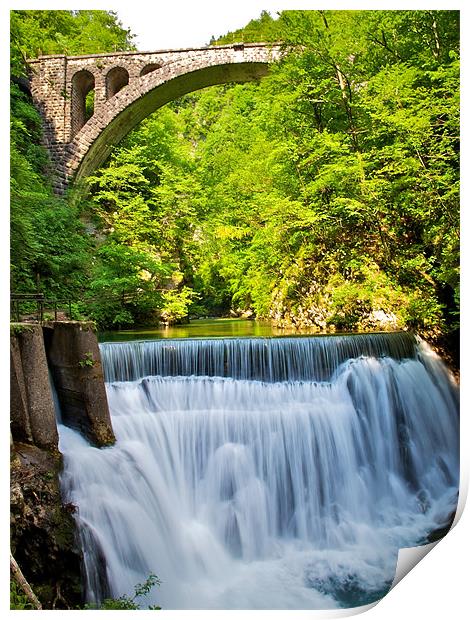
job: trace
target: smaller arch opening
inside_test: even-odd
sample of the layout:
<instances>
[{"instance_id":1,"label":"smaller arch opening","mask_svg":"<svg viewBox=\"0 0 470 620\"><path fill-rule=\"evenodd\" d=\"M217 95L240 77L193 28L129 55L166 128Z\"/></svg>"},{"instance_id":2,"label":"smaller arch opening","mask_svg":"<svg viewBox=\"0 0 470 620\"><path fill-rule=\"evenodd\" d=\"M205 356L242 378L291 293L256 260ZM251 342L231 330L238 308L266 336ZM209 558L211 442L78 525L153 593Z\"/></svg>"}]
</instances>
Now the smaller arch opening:
<instances>
[{"instance_id":1,"label":"smaller arch opening","mask_svg":"<svg viewBox=\"0 0 470 620\"><path fill-rule=\"evenodd\" d=\"M145 66L144 66L140 72L140 77L141 77L159 69L163 66L162 65L157 63L151 63Z\"/></svg>"},{"instance_id":2,"label":"smaller arch opening","mask_svg":"<svg viewBox=\"0 0 470 620\"><path fill-rule=\"evenodd\" d=\"M120 67L115 67L107 73L106 80L106 98L109 99L113 96L129 83L129 75L128 71L124 68Z\"/></svg>"},{"instance_id":3,"label":"smaller arch opening","mask_svg":"<svg viewBox=\"0 0 470 620\"><path fill-rule=\"evenodd\" d=\"M71 129L72 139L85 124L94 114L94 99L95 79L93 74L86 70L81 70L74 74L72 81L71 108Z\"/></svg>"}]
</instances>

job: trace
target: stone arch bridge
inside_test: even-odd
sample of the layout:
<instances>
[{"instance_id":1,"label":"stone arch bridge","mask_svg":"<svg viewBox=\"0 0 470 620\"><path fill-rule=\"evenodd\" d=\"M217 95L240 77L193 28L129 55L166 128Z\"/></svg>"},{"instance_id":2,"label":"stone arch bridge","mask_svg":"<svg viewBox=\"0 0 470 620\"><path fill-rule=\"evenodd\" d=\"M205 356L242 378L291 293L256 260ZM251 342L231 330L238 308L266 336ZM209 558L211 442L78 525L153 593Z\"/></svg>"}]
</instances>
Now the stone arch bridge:
<instances>
[{"instance_id":1,"label":"stone arch bridge","mask_svg":"<svg viewBox=\"0 0 470 620\"><path fill-rule=\"evenodd\" d=\"M106 161L113 146L147 116L163 105L185 94L208 86L231 82L244 82L258 79L267 73L269 64L281 57L280 47L254 43L149 52L122 52L81 56L43 56L29 61L31 72L30 82L33 99L43 118L45 144L51 155L56 193L63 193L72 180L77 184Z\"/></svg>"}]
</instances>

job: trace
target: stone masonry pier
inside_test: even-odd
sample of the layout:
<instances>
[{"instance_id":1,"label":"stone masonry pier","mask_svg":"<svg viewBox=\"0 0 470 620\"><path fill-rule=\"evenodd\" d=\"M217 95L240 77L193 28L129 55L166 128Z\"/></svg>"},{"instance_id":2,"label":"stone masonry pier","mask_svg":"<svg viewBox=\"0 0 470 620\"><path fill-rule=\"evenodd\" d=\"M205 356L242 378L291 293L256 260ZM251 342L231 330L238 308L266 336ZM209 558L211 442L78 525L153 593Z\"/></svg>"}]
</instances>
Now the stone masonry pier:
<instances>
[{"instance_id":1,"label":"stone masonry pier","mask_svg":"<svg viewBox=\"0 0 470 620\"><path fill-rule=\"evenodd\" d=\"M150 114L170 101L190 92L212 85L257 80L267 73L269 64L281 57L280 46L269 46L261 44L239 44L192 49L164 50L153 52L123 52L82 56L43 56L29 61L31 72L31 90L33 99L43 118L45 130L44 139L52 160L55 190L62 194L72 180L77 183L86 178L108 158L113 146Z\"/></svg>"}]
</instances>

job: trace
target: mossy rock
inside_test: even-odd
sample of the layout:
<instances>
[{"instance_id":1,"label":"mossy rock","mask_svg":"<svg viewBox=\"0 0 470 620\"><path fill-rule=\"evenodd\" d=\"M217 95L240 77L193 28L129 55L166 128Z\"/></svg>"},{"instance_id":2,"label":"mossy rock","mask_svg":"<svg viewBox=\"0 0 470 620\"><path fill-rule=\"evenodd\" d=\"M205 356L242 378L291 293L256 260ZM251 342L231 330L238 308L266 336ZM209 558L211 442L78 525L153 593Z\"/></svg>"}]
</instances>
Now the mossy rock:
<instances>
[{"instance_id":1,"label":"mossy rock","mask_svg":"<svg viewBox=\"0 0 470 620\"><path fill-rule=\"evenodd\" d=\"M62 463L60 455L26 444L13 444L16 456L11 465L11 550L25 576L45 609L59 608L64 609L77 607L82 603L81 586L81 553L76 543L75 522L73 518L74 506L63 504L60 490L59 479Z\"/></svg>"}]
</instances>

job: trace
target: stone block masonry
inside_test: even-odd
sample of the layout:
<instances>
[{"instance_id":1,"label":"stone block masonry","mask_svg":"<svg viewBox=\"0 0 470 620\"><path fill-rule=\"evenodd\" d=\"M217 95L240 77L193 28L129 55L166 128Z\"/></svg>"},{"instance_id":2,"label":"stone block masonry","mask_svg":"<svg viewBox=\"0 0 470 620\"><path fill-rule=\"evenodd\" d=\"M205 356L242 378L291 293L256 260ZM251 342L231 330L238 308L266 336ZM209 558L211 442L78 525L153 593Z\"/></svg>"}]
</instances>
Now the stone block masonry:
<instances>
[{"instance_id":1,"label":"stone block masonry","mask_svg":"<svg viewBox=\"0 0 470 620\"><path fill-rule=\"evenodd\" d=\"M77 183L83 180L106 160L113 146L147 116L170 101L195 90L217 84L256 80L267 73L269 64L281 57L280 47L256 43L149 52L122 52L81 56L42 56L29 62L31 73L31 90L34 101L42 116L44 125L44 142L50 153L55 190L59 194L64 192L72 180ZM90 93L95 94L91 105Z\"/></svg>"}]
</instances>

